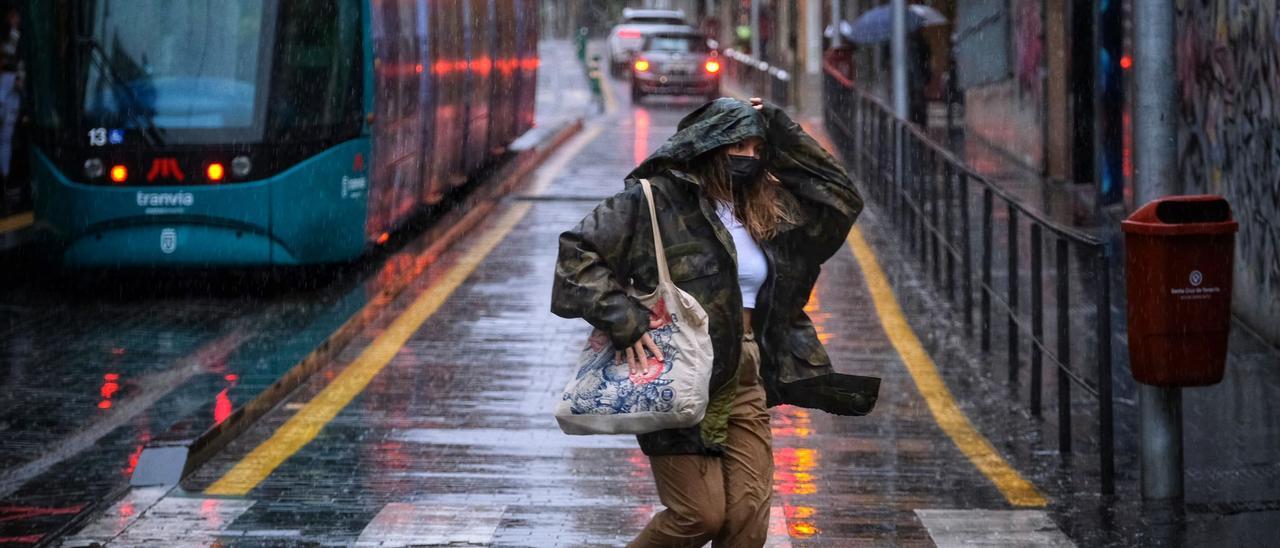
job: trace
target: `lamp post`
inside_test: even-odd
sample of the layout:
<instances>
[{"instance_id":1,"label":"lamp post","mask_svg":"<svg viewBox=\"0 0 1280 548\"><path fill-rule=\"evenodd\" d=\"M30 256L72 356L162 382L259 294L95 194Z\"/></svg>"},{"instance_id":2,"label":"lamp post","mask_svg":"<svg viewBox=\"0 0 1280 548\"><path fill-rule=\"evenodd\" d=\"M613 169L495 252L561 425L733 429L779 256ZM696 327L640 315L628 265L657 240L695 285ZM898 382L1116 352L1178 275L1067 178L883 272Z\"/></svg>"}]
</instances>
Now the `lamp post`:
<instances>
[{"instance_id":1,"label":"lamp post","mask_svg":"<svg viewBox=\"0 0 1280 548\"><path fill-rule=\"evenodd\" d=\"M1176 93L1174 58L1170 53L1175 50L1174 33L1175 16L1173 0L1144 0L1133 3L1134 38L1134 147L1135 156L1134 183L1135 203L1144 204L1154 199L1181 193L1177 173ZM1181 388L1140 384L1138 388L1141 420L1142 486L1143 497L1152 500L1175 500L1183 497L1183 463L1181 397Z\"/></svg>"}]
</instances>

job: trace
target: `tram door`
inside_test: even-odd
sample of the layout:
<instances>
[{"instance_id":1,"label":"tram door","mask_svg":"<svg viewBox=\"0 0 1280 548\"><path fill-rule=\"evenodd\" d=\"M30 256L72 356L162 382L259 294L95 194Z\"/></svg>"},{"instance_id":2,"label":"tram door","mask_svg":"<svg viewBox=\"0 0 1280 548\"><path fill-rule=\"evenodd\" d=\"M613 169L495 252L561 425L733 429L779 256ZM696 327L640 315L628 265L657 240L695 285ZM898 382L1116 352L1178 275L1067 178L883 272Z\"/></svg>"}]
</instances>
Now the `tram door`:
<instances>
[{"instance_id":1,"label":"tram door","mask_svg":"<svg viewBox=\"0 0 1280 548\"><path fill-rule=\"evenodd\" d=\"M419 80L416 69L418 59L416 3L412 0L384 0L373 4L374 66L376 95L373 150L375 195L378 210L374 216L384 231L410 215L418 203L422 171L421 147L422 143L419 90Z\"/></svg>"},{"instance_id":2,"label":"tram door","mask_svg":"<svg viewBox=\"0 0 1280 548\"><path fill-rule=\"evenodd\" d=\"M431 23L431 11L427 0L415 0L416 13L414 33L415 39L415 54L414 75L418 88L418 120L414 129L419 135L419 145L415 153L419 160L420 178L419 199L421 203L432 204L437 203L443 197L444 182L439 175L432 155L435 144L435 106L436 90L433 84L433 74L430 69L432 56Z\"/></svg>"},{"instance_id":3,"label":"tram door","mask_svg":"<svg viewBox=\"0 0 1280 548\"><path fill-rule=\"evenodd\" d=\"M465 40L463 0L437 0L432 3L429 38L431 42L430 52L431 80L435 99L433 159L435 176L445 182L442 194L449 187L460 185L466 181L466 170L463 164L463 153L465 144L466 114L466 80L467 66Z\"/></svg>"},{"instance_id":4,"label":"tram door","mask_svg":"<svg viewBox=\"0 0 1280 548\"><path fill-rule=\"evenodd\" d=\"M515 134L516 138L533 127L535 119L535 112L538 60L539 9L535 0L517 0L517 14L518 19L516 36L518 36L517 55L520 69L517 106L518 116Z\"/></svg>"},{"instance_id":5,"label":"tram door","mask_svg":"<svg viewBox=\"0 0 1280 548\"><path fill-rule=\"evenodd\" d=\"M516 50L517 40L516 17L516 5L514 1L490 1L494 9L495 41L494 61L492 73L494 92L491 105L489 140L489 150L497 155L505 151L505 147L516 137L516 107L519 96Z\"/></svg>"},{"instance_id":6,"label":"tram door","mask_svg":"<svg viewBox=\"0 0 1280 548\"><path fill-rule=\"evenodd\" d=\"M467 56L467 126L464 164L469 172L479 167L486 160L488 149L488 126L491 119L490 108L493 92L491 75L493 60L493 19L488 0L464 0Z\"/></svg>"}]
</instances>

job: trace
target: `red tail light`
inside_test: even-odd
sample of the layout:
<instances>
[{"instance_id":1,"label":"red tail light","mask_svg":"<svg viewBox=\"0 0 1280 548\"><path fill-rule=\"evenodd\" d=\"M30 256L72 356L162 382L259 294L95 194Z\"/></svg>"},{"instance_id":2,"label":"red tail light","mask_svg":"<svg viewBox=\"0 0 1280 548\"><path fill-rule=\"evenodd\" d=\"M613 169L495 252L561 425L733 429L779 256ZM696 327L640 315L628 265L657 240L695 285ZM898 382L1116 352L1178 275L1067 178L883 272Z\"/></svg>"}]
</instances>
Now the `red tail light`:
<instances>
[{"instance_id":1,"label":"red tail light","mask_svg":"<svg viewBox=\"0 0 1280 548\"><path fill-rule=\"evenodd\" d=\"M635 70L639 72L647 72L650 67L650 63L644 59L640 59L634 62L634 66Z\"/></svg>"},{"instance_id":2,"label":"red tail light","mask_svg":"<svg viewBox=\"0 0 1280 548\"><path fill-rule=\"evenodd\" d=\"M714 74L719 72L721 68L720 64L714 60L707 60L704 66L706 71L711 74Z\"/></svg>"},{"instance_id":3,"label":"red tail light","mask_svg":"<svg viewBox=\"0 0 1280 548\"><path fill-rule=\"evenodd\" d=\"M618 32L618 38L631 39L640 38L642 35L641 31L635 30L625 29Z\"/></svg>"}]
</instances>

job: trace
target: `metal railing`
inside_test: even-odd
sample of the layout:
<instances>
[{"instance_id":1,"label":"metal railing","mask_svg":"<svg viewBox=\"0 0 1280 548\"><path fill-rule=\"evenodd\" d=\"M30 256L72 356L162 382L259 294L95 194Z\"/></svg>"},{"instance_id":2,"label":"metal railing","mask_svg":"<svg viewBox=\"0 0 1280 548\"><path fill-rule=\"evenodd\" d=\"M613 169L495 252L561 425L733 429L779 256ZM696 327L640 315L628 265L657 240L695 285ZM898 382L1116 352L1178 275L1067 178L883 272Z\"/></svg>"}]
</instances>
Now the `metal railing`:
<instances>
[{"instance_id":1,"label":"metal railing","mask_svg":"<svg viewBox=\"0 0 1280 548\"><path fill-rule=\"evenodd\" d=\"M1033 416L1040 418L1045 381L1044 363L1056 371L1058 450L1064 456L1072 454L1072 389L1078 386L1096 402L1101 492L1114 495L1114 469L1111 330L1109 268L1106 246L1100 240L1047 219L975 171L918 128L896 117L891 107L829 69L824 72L824 118L853 175L864 183L871 198L877 201L928 278L959 311L968 334L973 334L976 307L982 352L991 352L996 321L1005 321L1007 375L1016 397L1021 398L1020 371L1029 364L1028 405ZM1094 334L1071 332L1079 314L1093 314ZM1046 300L1054 302L1056 332L1045 334ZM1096 379L1085 379L1085 367L1073 368L1073 363L1087 363L1090 357L1096 360ZM1072 301L1090 299L1089 306L1073 308ZM1046 268L1044 257L1048 246L1054 261ZM1006 261L1002 272L997 264L997 254Z\"/></svg>"},{"instance_id":2,"label":"metal railing","mask_svg":"<svg viewBox=\"0 0 1280 548\"><path fill-rule=\"evenodd\" d=\"M718 59L722 62L726 78L731 80L745 92L752 96L761 97L781 106L791 106L791 76L787 71L730 48L721 51Z\"/></svg>"}]
</instances>

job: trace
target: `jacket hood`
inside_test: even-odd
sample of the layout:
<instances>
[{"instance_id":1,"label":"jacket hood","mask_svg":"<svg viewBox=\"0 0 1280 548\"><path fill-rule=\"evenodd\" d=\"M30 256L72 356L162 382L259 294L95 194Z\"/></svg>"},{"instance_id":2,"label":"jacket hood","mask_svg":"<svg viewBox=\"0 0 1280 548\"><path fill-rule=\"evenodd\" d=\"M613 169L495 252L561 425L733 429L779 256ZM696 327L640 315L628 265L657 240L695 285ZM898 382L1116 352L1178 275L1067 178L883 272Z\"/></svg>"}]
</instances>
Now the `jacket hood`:
<instances>
[{"instance_id":1,"label":"jacket hood","mask_svg":"<svg viewBox=\"0 0 1280 548\"><path fill-rule=\"evenodd\" d=\"M762 114L745 102L730 98L720 98L705 104L686 116L679 122L676 133L626 177L628 186L643 178L650 178L672 168L679 169L697 156L720 147L741 141L751 137L766 138L766 120Z\"/></svg>"}]
</instances>

